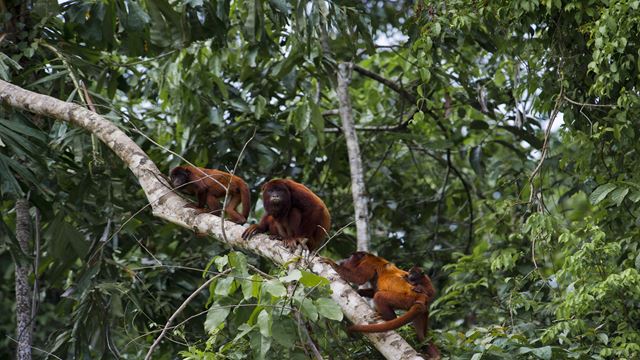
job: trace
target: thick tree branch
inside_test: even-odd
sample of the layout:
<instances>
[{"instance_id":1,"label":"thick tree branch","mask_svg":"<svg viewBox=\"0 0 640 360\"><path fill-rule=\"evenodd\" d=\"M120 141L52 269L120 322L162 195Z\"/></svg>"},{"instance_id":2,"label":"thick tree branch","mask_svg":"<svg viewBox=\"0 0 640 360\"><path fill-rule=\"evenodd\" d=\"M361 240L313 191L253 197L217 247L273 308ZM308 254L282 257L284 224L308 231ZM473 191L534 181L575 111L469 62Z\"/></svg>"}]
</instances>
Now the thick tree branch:
<instances>
[{"instance_id":1,"label":"thick tree branch","mask_svg":"<svg viewBox=\"0 0 640 360\"><path fill-rule=\"evenodd\" d=\"M366 193L361 155L353 118L353 110L351 104L349 92L349 84L351 80L351 68L352 64L348 63L339 64L337 93L340 105L339 110L342 121L343 132L346 140L351 177L351 183L352 193L355 211L355 217L357 236L357 247L358 251L368 251L370 242L369 237L368 220L369 216L368 209L368 197Z\"/></svg>"},{"instance_id":2,"label":"thick tree branch","mask_svg":"<svg viewBox=\"0 0 640 360\"><path fill-rule=\"evenodd\" d=\"M138 145L116 126L99 115L75 104L69 103L44 95L38 94L0 80L0 100L9 106L74 124L87 130L96 136L121 158L137 178L152 208L153 215L183 227L202 233L207 233L231 246L244 249L269 259L278 264L283 264L294 261L296 257L282 246L282 242L271 240L265 235L256 236L246 241L240 238L244 228L228 221L224 224L227 237L223 237L221 219L216 216L207 214L197 215L193 209L184 208L186 201L168 189L166 184L161 183L160 171ZM326 264L321 263L312 257L309 261L310 269L316 274L326 277L331 281L332 297L341 307L346 317L354 323L361 323L374 319L375 314L366 302ZM395 332L382 333L365 335L380 352L388 359L420 359L419 355L406 341Z\"/></svg>"}]
</instances>

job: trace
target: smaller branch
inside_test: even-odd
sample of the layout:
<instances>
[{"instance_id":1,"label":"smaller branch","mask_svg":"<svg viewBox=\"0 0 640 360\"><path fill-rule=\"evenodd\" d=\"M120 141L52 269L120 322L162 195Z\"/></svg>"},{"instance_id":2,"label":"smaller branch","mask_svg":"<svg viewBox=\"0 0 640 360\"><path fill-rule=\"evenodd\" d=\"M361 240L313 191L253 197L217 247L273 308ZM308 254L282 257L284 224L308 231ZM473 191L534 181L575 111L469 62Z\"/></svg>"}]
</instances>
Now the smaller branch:
<instances>
[{"instance_id":1,"label":"smaller branch","mask_svg":"<svg viewBox=\"0 0 640 360\"><path fill-rule=\"evenodd\" d=\"M169 319L165 325L161 333L149 349L145 357L145 360L151 359L152 354L170 327L172 323L175 319L186 307L199 293L210 285L214 280L223 275L231 271L228 269L212 277L204 283L190 295L174 313Z\"/></svg>"},{"instance_id":2,"label":"smaller branch","mask_svg":"<svg viewBox=\"0 0 640 360\"><path fill-rule=\"evenodd\" d=\"M568 102L573 104L576 105L584 107L604 107L613 108L617 106L618 105L602 104L580 103L580 102L571 99L565 95L561 96Z\"/></svg>"},{"instance_id":3,"label":"smaller branch","mask_svg":"<svg viewBox=\"0 0 640 360\"><path fill-rule=\"evenodd\" d=\"M445 195L451 171L451 163L450 159L451 155L450 149L447 149L447 155L446 153L447 161L447 168L441 189L440 188L440 193L438 201L436 208L436 221L434 233L434 243L437 243L439 231L439 222Z\"/></svg>"},{"instance_id":4,"label":"smaller branch","mask_svg":"<svg viewBox=\"0 0 640 360\"><path fill-rule=\"evenodd\" d=\"M560 92L558 96L553 110L549 119L549 122L545 131L545 135L540 160L538 164L534 170L531 174L529 178L530 188L530 194L529 203L532 203L534 199L535 187L534 180L537 175L539 175L541 169L546 159L548 152L549 143L549 139L552 127L557 116L563 99L565 98L564 93L564 87L561 87ZM542 211L542 194L540 194L540 202L539 211Z\"/></svg>"},{"instance_id":5,"label":"smaller branch","mask_svg":"<svg viewBox=\"0 0 640 360\"><path fill-rule=\"evenodd\" d=\"M387 132L402 131L406 130L415 115L419 110L415 109L405 120L394 125L356 125L355 128L356 131ZM326 119L333 127L324 129L324 133L337 133L342 132L342 128L338 125L330 120ZM333 115L334 110L330 110L323 112L323 116L328 116Z\"/></svg>"},{"instance_id":6,"label":"smaller branch","mask_svg":"<svg viewBox=\"0 0 640 360\"><path fill-rule=\"evenodd\" d=\"M474 210L473 205L473 199L471 195L471 190L469 184L460 172L452 163L449 156L446 161L432 153L428 150L416 144L415 149L420 151L437 161L442 165L450 168L463 185L469 206L468 238L464 253L468 255L470 250L471 245L473 242L473 225L475 218ZM411 148L410 144L406 143L407 147Z\"/></svg>"},{"instance_id":7,"label":"smaller branch","mask_svg":"<svg viewBox=\"0 0 640 360\"><path fill-rule=\"evenodd\" d=\"M299 311L296 311L296 317L298 321L298 326L303 329L306 335L307 339L307 343L311 349L314 355L317 360L323 360L323 358L317 347L313 341L309 330L306 325L308 325L302 321Z\"/></svg>"},{"instance_id":8,"label":"smaller branch","mask_svg":"<svg viewBox=\"0 0 640 360\"><path fill-rule=\"evenodd\" d=\"M379 82L385 85L393 90L402 96L411 103L415 103L417 99L415 95L414 95L409 92L396 82L385 78L378 74L364 68L354 63L353 68L354 70L362 75L366 76Z\"/></svg>"}]
</instances>

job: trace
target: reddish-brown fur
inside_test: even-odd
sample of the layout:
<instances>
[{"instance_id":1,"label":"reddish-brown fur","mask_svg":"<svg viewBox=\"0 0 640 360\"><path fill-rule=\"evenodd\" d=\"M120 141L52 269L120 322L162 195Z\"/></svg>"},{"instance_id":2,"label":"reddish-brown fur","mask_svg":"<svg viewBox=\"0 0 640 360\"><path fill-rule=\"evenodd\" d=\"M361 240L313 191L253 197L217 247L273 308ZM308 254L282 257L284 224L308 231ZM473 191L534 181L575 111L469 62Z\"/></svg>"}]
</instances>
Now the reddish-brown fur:
<instances>
[{"instance_id":1,"label":"reddish-brown fur","mask_svg":"<svg viewBox=\"0 0 640 360\"><path fill-rule=\"evenodd\" d=\"M308 239L306 245L309 250L315 250L320 246L331 226L329 211L322 200L304 185L288 179L273 179L262 186L265 213L260 222L251 226L244 231L242 238L247 239L258 233L268 232L272 236L281 238L287 247L291 248L301 243L304 238Z\"/></svg>"},{"instance_id":2,"label":"reddish-brown fur","mask_svg":"<svg viewBox=\"0 0 640 360\"><path fill-rule=\"evenodd\" d=\"M429 277L425 274L421 268L417 266L413 266L409 271L405 278L406 281L413 285L412 289L416 292L420 293L424 293L429 299L434 299L436 292Z\"/></svg>"},{"instance_id":3,"label":"reddish-brown fur","mask_svg":"<svg viewBox=\"0 0 640 360\"><path fill-rule=\"evenodd\" d=\"M349 327L348 331L359 332L382 332L396 329L412 321L419 341L423 341L428 331L429 305L435 295L435 290L428 276L423 273L419 268L412 268L410 272L402 270L383 258L364 252L355 252L348 258L337 264L331 260L325 259L345 281L360 285L370 282L374 288L368 289L361 289L357 291L361 296L372 297L377 311L385 322L374 324L360 324ZM427 352L431 358L439 358L439 352L434 344L430 343ZM397 309L408 311L398 318L395 313Z\"/></svg>"},{"instance_id":4,"label":"reddish-brown fur","mask_svg":"<svg viewBox=\"0 0 640 360\"><path fill-rule=\"evenodd\" d=\"M229 173L213 169L209 169L189 166L180 166L171 170L170 176L172 185L175 189L189 195L195 195L197 199L197 204L188 204L187 207L195 208L201 213L209 212L213 214L220 215L222 207L221 202L227 197L227 204L224 209L226 215L232 221L239 224L244 224L249 214L251 201L249 188L243 179ZM242 205L242 214L237 211L238 205ZM229 192L227 196L227 190L224 188L228 188Z\"/></svg>"}]
</instances>

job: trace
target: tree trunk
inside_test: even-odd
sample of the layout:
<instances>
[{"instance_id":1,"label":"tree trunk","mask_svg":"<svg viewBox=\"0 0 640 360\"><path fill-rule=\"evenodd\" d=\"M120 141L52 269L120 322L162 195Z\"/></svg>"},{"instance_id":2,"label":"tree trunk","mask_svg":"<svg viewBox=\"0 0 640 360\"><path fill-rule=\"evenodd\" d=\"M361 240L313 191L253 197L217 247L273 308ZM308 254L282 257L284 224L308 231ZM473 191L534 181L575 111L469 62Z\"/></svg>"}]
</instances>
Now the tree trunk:
<instances>
[{"instance_id":1,"label":"tree trunk","mask_svg":"<svg viewBox=\"0 0 640 360\"><path fill-rule=\"evenodd\" d=\"M245 228L210 214L198 215L196 211L185 207L186 201L172 191L170 185L161 181L162 175L154 163L135 142L116 126L99 115L73 103L69 103L44 95L38 94L0 80L0 101L10 106L30 112L68 122L81 127L93 134L109 147L129 168L137 178L151 206L153 215L199 233L207 233L216 239L233 247L245 249L281 265L302 260L301 266L308 266L311 271L330 280L331 296L340 306L345 316L354 323L362 323L373 320L376 315L369 305L328 265L321 262L315 257L307 256L301 260L282 245L281 241L272 240L266 235L258 235L244 241L241 236ZM422 358L407 342L394 331L383 333L364 334L386 359L400 360Z\"/></svg>"},{"instance_id":2,"label":"tree trunk","mask_svg":"<svg viewBox=\"0 0 640 360\"><path fill-rule=\"evenodd\" d=\"M16 259L15 270L16 313L17 335L17 345L16 358L19 360L31 360L32 333L31 318L31 293L28 279L30 272L30 265L21 258ZM23 254L30 254L29 243L31 236L29 206L27 199L18 199L15 206L16 212L16 237Z\"/></svg>"},{"instance_id":3,"label":"tree trunk","mask_svg":"<svg viewBox=\"0 0 640 360\"><path fill-rule=\"evenodd\" d=\"M368 198L365 187L362 161L357 136L353 119L353 112L348 88L351 80L351 72L354 64L349 63L340 63L339 65L337 93L340 105L339 108L339 113L342 120L343 132L346 139L351 176L353 203L354 201L356 227L357 233L357 249L360 251L369 251L370 244L368 218L369 220L368 207Z\"/></svg>"}]
</instances>

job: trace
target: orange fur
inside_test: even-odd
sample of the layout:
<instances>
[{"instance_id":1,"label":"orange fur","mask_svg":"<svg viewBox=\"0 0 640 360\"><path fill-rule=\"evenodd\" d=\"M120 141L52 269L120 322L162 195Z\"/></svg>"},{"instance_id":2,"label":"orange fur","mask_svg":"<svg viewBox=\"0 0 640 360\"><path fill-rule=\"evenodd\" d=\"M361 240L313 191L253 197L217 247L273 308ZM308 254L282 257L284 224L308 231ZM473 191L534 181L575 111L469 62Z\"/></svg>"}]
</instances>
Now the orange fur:
<instances>
[{"instance_id":1,"label":"orange fur","mask_svg":"<svg viewBox=\"0 0 640 360\"><path fill-rule=\"evenodd\" d=\"M336 271L346 281L360 285L371 282L373 289L362 289L357 292L363 296L372 297L377 311L386 322L375 324L359 324L349 327L349 331L360 332L381 332L393 330L412 321L419 341L423 341L428 331L429 305L435 295L435 290L428 276L423 273L419 268L412 268L410 272L402 270L383 258L364 252L356 252L338 264L330 260L326 260ZM439 352L434 344L430 343L427 353L433 358L439 358ZM401 316L396 318L395 309L408 310Z\"/></svg>"}]
</instances>

